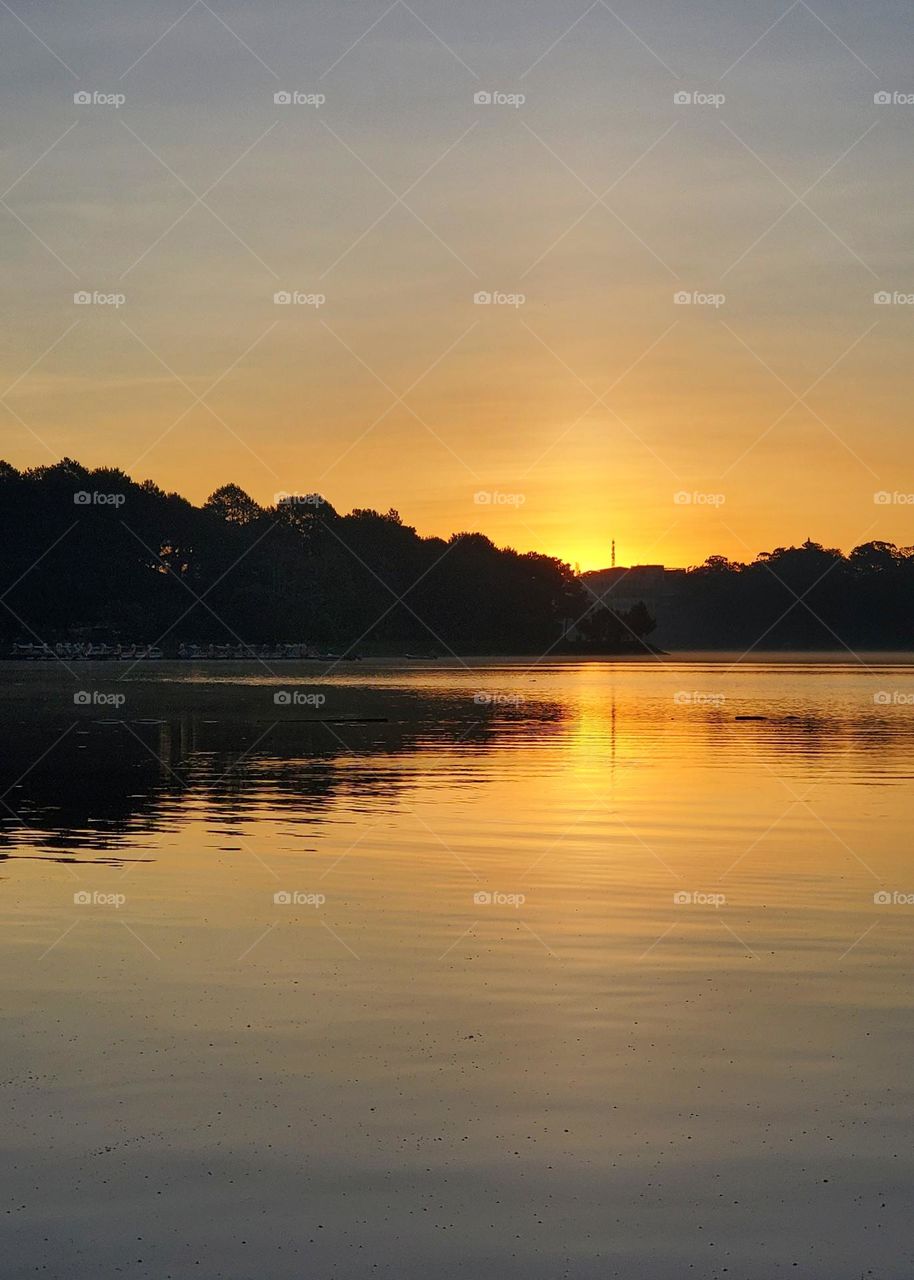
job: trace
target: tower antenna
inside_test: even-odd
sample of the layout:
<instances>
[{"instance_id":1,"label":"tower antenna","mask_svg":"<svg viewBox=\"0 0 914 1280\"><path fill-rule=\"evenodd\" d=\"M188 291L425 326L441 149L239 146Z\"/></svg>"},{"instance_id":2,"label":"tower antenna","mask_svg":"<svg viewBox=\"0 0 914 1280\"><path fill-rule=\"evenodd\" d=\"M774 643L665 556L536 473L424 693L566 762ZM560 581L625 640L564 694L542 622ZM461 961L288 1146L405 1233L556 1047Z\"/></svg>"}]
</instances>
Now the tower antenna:
<instances>
[{"instance_id":1,"label":"tower antenna","mask_svg":"<svg viewBox=\"0 0 914 1280\"><path fill-rule=\"evenodd\" d=\"M611 564L614 569L616 566L616 546L615 539L612 540L611 559Z\"/></svg>"}]
</instances>

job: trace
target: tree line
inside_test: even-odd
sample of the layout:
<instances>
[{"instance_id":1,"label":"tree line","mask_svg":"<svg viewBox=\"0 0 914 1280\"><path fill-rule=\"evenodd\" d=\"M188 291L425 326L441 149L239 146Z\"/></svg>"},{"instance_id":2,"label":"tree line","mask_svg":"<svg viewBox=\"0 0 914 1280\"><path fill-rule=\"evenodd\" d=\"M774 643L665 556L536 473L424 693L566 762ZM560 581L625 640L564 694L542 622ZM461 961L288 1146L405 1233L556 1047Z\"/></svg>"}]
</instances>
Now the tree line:
<instances>
[{"instance_id":1,"label":"tree line","mask_svg":"<svg viewBox=\"0 0 914 1280\"><path fill-rule=\"evenodd\" d=\"M822 650L914 649L914 548L877 540L858 545L848 554L809 539L804 544L762 552L748 565L714 555L673 582L663 611L670 624L663 629L664 643L691 647Z\"/></svg>"},{"instance_id":2,"label":"tree line","mask_svg":"<svg viewBox=\"0 0 914 1280\"><path fill-rule=\"evenodd\" d=\"M420 537L396 512L357 509L344 516L317 494L293 495L264 508L234 483L221 486L201 506L112 468L87 469L69 458L22 472L0 462L0 634L6 643L40 640L47 643L89 634L100 640L157 643L169 654L182 642L262 644L303 641L339 650L497 653L544 651L561 635L560 617L574 610L577 590L571 567L552 557L500 548L476 532L455 533L450 539Z\"/></svg>"},{"instance_id":3,"label":"tree line","mask_svg":"<svg viewBox=\"0 0 914 1280\"><path fill-rule=\"evenodd\" d=\"M611 594L601 600L559 558L499 547L479 532L457 532L449 538L422 537L393 510L356 509L343 515L319 494L291 495L265 508L235 484L223 485L199 507L147 480L138 483L116 468L87 469L69 458L56 464L20 471L0 461L0 641L50 643L79 637L159 645L169 654L183 641L198 644L305 642L336 651L482 654L642 650L656 623L645 605L613 610ZM745 564L714 555L699 566L670 575L657 609L664 646L696 648L911 648L914 641L914 549L874 540L848 554L809 540L800 547L780 547Z\"/></svg>"}]
</instances>

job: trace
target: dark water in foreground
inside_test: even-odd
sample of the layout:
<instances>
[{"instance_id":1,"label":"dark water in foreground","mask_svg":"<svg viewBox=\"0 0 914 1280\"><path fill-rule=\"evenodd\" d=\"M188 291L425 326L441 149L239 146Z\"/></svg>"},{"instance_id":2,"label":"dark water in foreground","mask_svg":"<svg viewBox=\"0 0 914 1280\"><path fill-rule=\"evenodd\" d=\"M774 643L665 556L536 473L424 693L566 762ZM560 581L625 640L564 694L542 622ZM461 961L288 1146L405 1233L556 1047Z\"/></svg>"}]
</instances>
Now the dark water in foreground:
<instances>
[{"instance_id":1,"label":"dark water in foreground","mask_svg":"<svg viewBox=\"0 0 914 1280\"><path fill-rule=\"evenodd\" d=\"M152 669L3 667L0 791L0 910L2 917L4 1277L369 1278L703 1277L908 1280L914 1267L911 1230L914 1009L914 667L880 658L871 663L691 661L342 667L325 679L312 665Z\"/></svg>"}]
</instances>

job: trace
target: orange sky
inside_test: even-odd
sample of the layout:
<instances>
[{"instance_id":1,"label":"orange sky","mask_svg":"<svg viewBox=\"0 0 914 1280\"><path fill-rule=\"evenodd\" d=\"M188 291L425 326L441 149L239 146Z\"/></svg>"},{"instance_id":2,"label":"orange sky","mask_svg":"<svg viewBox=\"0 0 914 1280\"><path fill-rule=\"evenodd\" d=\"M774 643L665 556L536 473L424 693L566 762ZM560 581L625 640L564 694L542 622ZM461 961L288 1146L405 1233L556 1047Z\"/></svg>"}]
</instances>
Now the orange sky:
<instances>
[{"instance_id":1,"label":"orange sky","mask_svg":"<svg viewBox=\"0 0 914 1280\"><path fill-rule=\"evenodd\" d=\"M839 5L828 26L800 7L768 31L781 10L720 16L711 4L677 15L656 2L619 14L539 3L521 10L435 6L418 19L400 5L383 17L360 2L316 21L290 4L257 19L241 5L224 7L225 28L198 8L175 27L139 4L102 5L91 45L75 15L35 15L35 35L9 20L17 57L2 100L11 127L2 159L3 300L10 325L2 353L2 455L20 467L71 455L88 465L113 464L198 500L231 479L266 503L278 492L320 489L338 508L394 506L425 535L479 528L501 543L551 552L585 568L605 566L615 536L619 562L696 563L712 552L740 558L809 536L846 548L873 536L914 543L914 455L909 427L913 271L909 225L913 107L873 98L906 85L901 47L911 16L864 24L858 11ZM323 95L321 105L273 103L276 91ZM478 92L526 99L476 103ZM116 107L96 97L115 90L125 97Z\"/></svg>"}]
</instances>

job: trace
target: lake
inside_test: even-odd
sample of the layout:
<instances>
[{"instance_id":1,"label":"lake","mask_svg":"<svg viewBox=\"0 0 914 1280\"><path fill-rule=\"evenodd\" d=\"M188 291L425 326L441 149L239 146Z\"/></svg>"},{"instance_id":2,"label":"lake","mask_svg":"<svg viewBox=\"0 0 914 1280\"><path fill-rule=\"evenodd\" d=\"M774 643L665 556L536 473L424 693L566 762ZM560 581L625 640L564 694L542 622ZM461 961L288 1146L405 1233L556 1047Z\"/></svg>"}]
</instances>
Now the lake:
<instances>
[{"instance_id":1,"label":"lake","mask_svg":"<svg viewBox=\"0 0 914 1280\"><path fill-rule=\"evenodd\" d=\"M5 1131L2 1167L5 1277L397 1278L501 1277L505 1280L705 1277L910 1280L914 1031L914 668L909 657L715 656L657 660L275 665L4 664L0 822Z\"/></svg>"}]
</instances>

